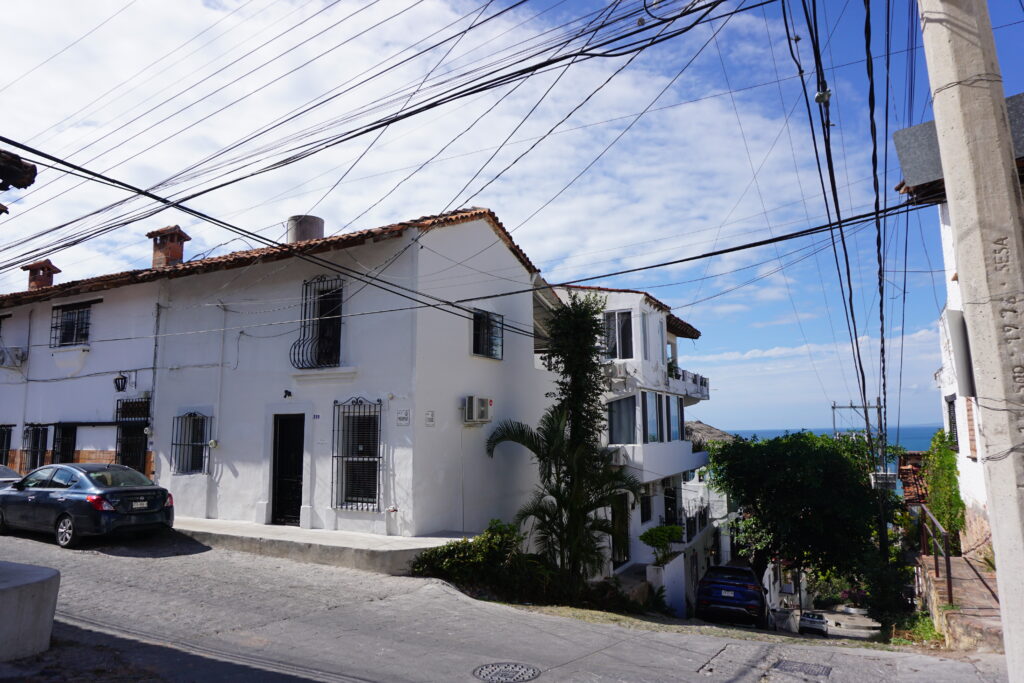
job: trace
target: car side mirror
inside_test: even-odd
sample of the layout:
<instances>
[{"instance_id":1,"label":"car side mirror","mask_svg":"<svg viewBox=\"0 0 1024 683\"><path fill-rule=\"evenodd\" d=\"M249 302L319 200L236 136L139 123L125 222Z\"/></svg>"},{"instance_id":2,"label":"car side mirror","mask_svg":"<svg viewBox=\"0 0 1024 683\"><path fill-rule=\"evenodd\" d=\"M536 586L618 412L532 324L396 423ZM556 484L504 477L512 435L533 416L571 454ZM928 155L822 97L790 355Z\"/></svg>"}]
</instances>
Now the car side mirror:
<instances>
[{"instance_id":1,"label":"car side mirror","mask_svg":"<svg viewBox=\"0 0 1024 683\"><path fill-rule=\"evenodd\" d=\"M20 490L24 490L25 486L24 482L20 480L18 481L17 481L12 484L12 488L13 488L20 491Z\"/></svg>"}]
</instances>

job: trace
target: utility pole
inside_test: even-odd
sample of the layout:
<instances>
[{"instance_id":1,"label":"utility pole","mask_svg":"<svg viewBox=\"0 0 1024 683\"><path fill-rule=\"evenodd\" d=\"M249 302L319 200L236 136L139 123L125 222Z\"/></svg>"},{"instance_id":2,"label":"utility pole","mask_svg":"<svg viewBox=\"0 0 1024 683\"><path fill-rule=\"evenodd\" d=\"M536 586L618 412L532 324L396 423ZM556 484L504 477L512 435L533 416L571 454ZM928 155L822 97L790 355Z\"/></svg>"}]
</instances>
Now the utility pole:
<instances>
[{"instance_id":1,"label":"utility pole","mask_svg":"<svg viewBox=\"0 0 1024 683\"><path fill-rule=\"evenodd\" d=\"M883 565L888 567L889 557L888 520L886 500L889 495L887 457L887 435L882 432L882 407L880 398L876 397L875 404L856 405L851 402L847 405L839 405L832 401L833 436L837 438L836 410L850 410L863 419L866 425L870 426L870 411L874 410L876 414L876 433L873 439L870 431L864 435L869 449L873 447L877 451L869 454L874 460L876 471L870 474L873 489L877 491L878 510L877 525L879 552Z\"/></svg>"},{"instance_id":2,"label":"utility pole","mask_svg":"<svg viewBox=\"0 0 1024 683\"><path fill-rule=\"evenodd\" d=\"M920 18L948 206L953 232L959 281L964 301L964 315L972 351L974 378L983 415L982 432L987 451L984 467L1009 680L1024 681L1024 340L1024 202L1013 155L1008 115L987 4L984 0L919 0Z\"/></svg>"}]
</instances>

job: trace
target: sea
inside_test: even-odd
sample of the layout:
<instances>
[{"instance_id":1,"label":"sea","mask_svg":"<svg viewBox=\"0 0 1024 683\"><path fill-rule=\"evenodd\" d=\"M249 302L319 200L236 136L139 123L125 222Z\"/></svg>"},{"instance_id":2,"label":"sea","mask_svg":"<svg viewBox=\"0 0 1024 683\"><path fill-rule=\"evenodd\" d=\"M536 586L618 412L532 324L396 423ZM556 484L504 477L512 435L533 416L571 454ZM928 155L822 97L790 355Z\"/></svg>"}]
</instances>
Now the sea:
<instances>
[{"instance_id":1,"label":"sea","mask_svg":"<svg viewBox=\"0 0 1024 683\"><path fill-rule=\"evenodd\" d=\"M923 451L929 448L932 437L936 431L942 429L942 425L903 425L898 430L890 428L888 432L889 443L899 445L909 451ZM727 430L734 434L746 438L756 435L760 439L768 439L799 431L808 431L821 435L829 435L833 433L833 428L808 428L741 430Z\"/></svg>"}]
</instances>

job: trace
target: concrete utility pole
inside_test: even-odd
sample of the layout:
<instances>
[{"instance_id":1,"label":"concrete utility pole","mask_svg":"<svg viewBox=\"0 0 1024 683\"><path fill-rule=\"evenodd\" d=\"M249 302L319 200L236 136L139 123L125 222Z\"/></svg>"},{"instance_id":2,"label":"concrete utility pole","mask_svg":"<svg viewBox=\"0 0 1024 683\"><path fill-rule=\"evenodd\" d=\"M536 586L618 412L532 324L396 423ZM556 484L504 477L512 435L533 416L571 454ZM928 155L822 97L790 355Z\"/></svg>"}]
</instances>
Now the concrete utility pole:
<instances>
[{"instance_id":1,"label":"concrete utility pole","mask_svg":"<svg viewBox=\"0 0 1024 683\"><path fill-rule=\"evenodd\" d=\"M1024 681L1024 340L1024 202L1013 156L1007 109L987 5L984 0L919 0L921 24L954 245L979 402L983 410L982 433L987 450L984 466L988 497L988 512L994 548L1005 650L1010 680Z\"/></svg>"}]
</instances>

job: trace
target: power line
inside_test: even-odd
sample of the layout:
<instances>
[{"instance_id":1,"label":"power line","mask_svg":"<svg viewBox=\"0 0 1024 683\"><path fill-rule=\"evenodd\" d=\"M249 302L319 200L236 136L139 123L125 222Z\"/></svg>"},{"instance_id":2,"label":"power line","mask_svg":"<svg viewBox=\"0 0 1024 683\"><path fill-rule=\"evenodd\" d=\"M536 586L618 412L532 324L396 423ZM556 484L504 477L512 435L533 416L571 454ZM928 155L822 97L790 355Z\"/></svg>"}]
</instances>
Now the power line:
<instances>
[{"instance_id":1,"label":"power line","mask_svg":"<svg viewBox=\"0 0 1024 683\"><path fill-rule=\"evenodd\" d=\"M127 4L123 6L111 15L63 48L1 87L0 92L2 92L23 79L79 43L135 4L138 0L130 0Z\"/></svg>"}]
</instances>

